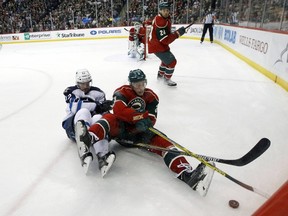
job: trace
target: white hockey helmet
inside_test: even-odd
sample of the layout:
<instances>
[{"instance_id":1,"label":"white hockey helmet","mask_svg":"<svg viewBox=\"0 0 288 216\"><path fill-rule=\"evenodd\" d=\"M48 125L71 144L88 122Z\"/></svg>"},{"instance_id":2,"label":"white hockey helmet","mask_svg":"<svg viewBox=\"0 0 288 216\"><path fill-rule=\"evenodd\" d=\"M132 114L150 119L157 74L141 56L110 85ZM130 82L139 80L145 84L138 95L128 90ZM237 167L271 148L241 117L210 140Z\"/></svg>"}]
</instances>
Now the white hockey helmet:
<instances>
[{"instance_id":1,"label":"white hockey helmet","mask_svg":"<svg viewBox=\"0 0 288 216\"><path fill-rule=\"evenodd\" d=\"M135 30L138 34L141 27L141 24L139 22L135 22L134 25Z\"/></svg>"},{"instance_id":2,"label":"white hockey helmet","mask_svg":"<svg viewBox=\"0 0 288 216\"><path fill-rule=\"evenodd\" d=\"M76 71L76 83L87 83L92 81L92 78L88 70L86 69L80 69Z\"/></svg>"}]
</instances>

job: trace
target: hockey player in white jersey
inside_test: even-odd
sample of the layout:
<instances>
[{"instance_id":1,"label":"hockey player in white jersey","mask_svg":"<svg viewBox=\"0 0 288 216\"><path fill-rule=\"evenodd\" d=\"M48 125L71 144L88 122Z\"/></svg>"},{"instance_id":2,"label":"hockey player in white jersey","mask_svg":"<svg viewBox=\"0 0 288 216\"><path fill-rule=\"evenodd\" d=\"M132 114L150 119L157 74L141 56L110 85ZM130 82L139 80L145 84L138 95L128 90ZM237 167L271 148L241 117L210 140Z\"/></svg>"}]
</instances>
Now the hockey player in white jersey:
<instances>
[{"instance_id":1,"label":"hockey player in white jersey","mask_svg":"<svg viewBox=\"0 0 288 216\"><path fill-rule=\"evenodd\" d=\"M76 71L76 85L72 86L66 88L64 92L65 100L67 104L66 109L66 114L67 114L62 123L62 127L64 128L69 139L77 142L78 151L82 166L84 169L85 173L87 173L90 164L93 160L93 155L89 148L84 147L79 134L82 134L82 129L77 126L77 121L81 120L88 128L98 120L101 118L102 114L108 112L112 109L113 101L109 100L106 100L105 93L99 88L92 85L92 77L87 69L81 69ZM109 152L109 143L107 139L103 139L91 148L94 148L98 161L99 168L103 177L106 174L115 160L116 156L114 152Z\"/></svg>"}]
</instances>

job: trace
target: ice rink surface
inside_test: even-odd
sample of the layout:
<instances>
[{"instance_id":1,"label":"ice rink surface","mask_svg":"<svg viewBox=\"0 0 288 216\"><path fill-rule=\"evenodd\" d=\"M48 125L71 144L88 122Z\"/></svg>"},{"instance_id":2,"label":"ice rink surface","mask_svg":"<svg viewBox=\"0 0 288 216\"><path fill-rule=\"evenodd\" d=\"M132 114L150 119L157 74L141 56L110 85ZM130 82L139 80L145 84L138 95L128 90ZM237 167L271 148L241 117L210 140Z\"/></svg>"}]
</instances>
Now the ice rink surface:
<instances>
[{"instance_id":1,"label":"ice rink surface","mask_svg":"<svg viewBox=\"0 0 288 216\"><path fill-rule=\"evenodd\" d=\"M126 216L130 215L147 216L184 216L188 215L215 216L249 216L264 203L266 199L238 185L216 172L207 196L204 198L177 179L158 156L140 149L127 149L112 142L111 149L117 153L116 161L108 174L102 179L95 161L86 177L81 167L75 144L68 140L61 126L61 122L65 115L65 101L62 93L66 87L75 84L75 70L86 67L93 75L93 84L106 91L107 99L111 99L113 91L121 85L126 84L129 71L138 68L142 69L148 77L148 87L153 89L159 96L160 100L158 121L155 127L162 131L172 139L195 153L230 159L239 158L251 149L263 136L271 139L271 147L260 157L246 166L238 167L217 163L217 167L239 180L271 195L288 179L288 144L288 95L286 91L218 45L206 42L202 45L196 40L177 40L170 47L178 61L173 79L179 84L176 88L167 87L155 79L160 61L152 55L145 61L139 61L127 57L127 39L112 39L108 40L81 41L3 45L0 55L0 92L1 96L0 117L1 143L0 172L0 215L7 216L88 216L92 215L109 216ZM239 209L232 209L227 205L230 198L239 201L240 205ZM198 164L196 158L187 158L195 168Z\"/></svg>"}]
</instances>

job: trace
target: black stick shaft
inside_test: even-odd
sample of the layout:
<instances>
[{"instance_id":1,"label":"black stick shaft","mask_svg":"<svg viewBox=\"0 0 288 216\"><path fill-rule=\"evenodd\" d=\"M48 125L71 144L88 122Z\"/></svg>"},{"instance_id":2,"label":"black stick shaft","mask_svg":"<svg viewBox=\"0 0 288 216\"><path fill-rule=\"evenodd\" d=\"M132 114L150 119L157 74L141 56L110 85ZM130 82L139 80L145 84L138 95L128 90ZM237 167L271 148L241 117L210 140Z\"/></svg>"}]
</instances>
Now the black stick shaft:
<instances>
[{"instance_id":1,"label":"black stick shaft","mask_svg":"<svg viewBox=\"0 0 288 216\"><path fill-rule=\"evenodd\" d=\"M205 159L204 160L217 162L236 166L243 166L253 161L261 155L268 149L270 145L270 141L266 138L262 138L250 151L240 158L236 159L224 159L208 156L198 154L194 154L199 157ZM191 155L184 151L179 151L175 149L169 149L152 145L142 143L139 143L135 144L131 144L131 146L141 147L141 148L158 150L161 151L167 151L175 154L187 156L191 156Z\"/></svg>"},{"instance_id":2,"label":"black stick shaft","mask_svg":"<svg viewBox=\"0 0 288 216\"><path fill-rule=\"evenodd\" d=\"M185 30L192 26L194 23L193 21L192 23L190 23L187 27L186 25Z\"/></svg>"},{"instance_id":3,"label":"black stick shaft","mask_svg":"<svg viewBox=\"0 0 288 216\"><path fill-rule=\"evenodd\" d=\"M149 128L150 131L166 140L170 142L175 146L185 152L198 160L202 163L209 167L213 170L217 172L235 183L246 189L256 193L259 195L268 199L271 196L266 193L253 187L242 182L236 179L229 175L225 172L216 167L209 163L207 161L200 157L196 154L190 151L184 147L177 143L171 139L167 137L161 132L158 130L154 128Z\"/></svg>"}]
</instances>

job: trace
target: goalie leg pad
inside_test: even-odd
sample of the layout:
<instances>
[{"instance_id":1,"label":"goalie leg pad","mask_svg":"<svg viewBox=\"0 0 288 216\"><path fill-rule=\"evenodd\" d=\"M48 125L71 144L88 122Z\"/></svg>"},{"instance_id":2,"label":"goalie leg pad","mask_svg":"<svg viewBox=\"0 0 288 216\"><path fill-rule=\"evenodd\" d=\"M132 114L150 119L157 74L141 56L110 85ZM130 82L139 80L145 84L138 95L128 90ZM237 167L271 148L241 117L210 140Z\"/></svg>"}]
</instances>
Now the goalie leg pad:
<instances>
[{"instance_id":1,"label":"goalie leg pad","mask_svg":"<svg viewBox=\"0 0 288 216\"><path fill-rule=\"evenodd\" d=\"M144 60L145 56L144 55L144 46L143 48L140 44L138 47L137 45L137 51L136 55L138 60Z\"/></svg>"},{"instance_id":2,"label":"goalie leg pad","mask_svg":"<svg viewBox=\"0 0 288 216\"><path fill-rule=\"evenodd\" d=\"M129 41L128 44L128 56L132 57L130 58L135 58L137 53L137 46L136 41Z\"/></svg>"}]
</instances>

